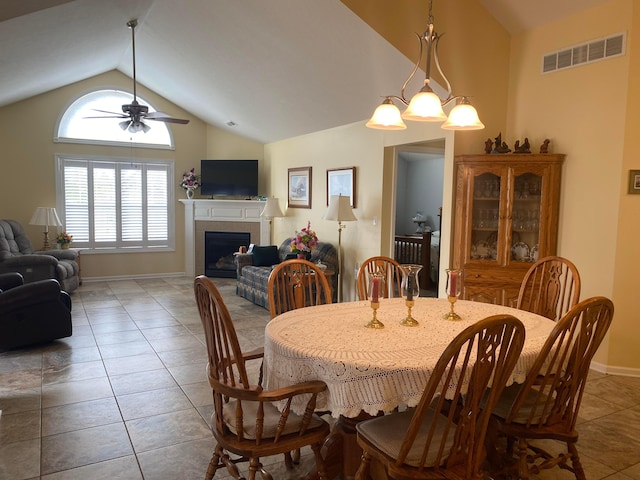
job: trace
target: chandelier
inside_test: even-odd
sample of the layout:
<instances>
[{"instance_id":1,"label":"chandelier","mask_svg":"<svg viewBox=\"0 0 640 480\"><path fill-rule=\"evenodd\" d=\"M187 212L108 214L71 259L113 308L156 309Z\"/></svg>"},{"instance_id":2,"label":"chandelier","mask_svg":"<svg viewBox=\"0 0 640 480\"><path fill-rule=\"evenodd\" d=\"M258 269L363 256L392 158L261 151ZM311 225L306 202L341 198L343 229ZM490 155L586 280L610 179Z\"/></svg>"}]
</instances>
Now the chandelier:
<instances>
[{"instance_id":1,"label":"chandelier","mask_svg":"<svg viewBox=\"0 0 640 480\"><path fill-rule=\"evenodd\" d=\"M429 0L428 26L422 35L416 34L419 40L420 52L414 68L403 84L400 96L392 95L387 95L381 105L377 107L372 117L365 125L370 128L388 130L399 130L407 128L403 120L430 122L444 122L440 127L449 130L476 130L484 128L475 109L466 96L453 96L451 86L440 66L438 58L438 43L442 35L438 35L435 31L432 10L433 0ZM426 53L424 86L412 97L410 101L405 98L405 89L418 70L425 49ZM430 71L432 57L438 71L446 83L448 94L443 101L433 90L430 85ZM443 107L455 100L456 104L448 116L443 112ZM395 104L394 99L407 106L402 114Z\"/></svg>"}]
</instances>

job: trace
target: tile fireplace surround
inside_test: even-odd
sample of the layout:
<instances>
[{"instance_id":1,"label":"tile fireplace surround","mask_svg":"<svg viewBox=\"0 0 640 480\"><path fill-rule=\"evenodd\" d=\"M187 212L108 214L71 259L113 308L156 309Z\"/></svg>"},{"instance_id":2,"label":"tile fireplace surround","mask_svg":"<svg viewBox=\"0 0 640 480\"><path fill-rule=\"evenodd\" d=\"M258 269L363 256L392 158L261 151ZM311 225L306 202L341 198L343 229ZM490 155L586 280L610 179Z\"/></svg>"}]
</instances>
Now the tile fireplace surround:
<instances>
[{"instance_id":1,"label":"tile fireplace surround","mask_svg":"<svg viewBox=\"0 0 640 480\"><path fill-rule=\"evenodd\" d=\"M268 221L260 216L266 202L250 200L198 200L180 199L185 208L185 272L188 277L193 277L204 273L204 231L249 231L251 236L251 243L259 245L268 243L270 236L270 226Z\"/></svg>"}]
</instances>

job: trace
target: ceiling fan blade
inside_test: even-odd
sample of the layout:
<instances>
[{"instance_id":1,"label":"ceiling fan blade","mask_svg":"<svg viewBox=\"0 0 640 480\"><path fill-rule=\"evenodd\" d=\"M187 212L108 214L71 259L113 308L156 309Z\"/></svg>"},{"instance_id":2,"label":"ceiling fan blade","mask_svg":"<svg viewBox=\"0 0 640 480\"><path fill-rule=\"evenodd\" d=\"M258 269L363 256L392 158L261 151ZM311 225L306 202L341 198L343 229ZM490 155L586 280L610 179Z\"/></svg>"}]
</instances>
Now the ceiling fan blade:
<instances>
[{"instance_id":1,"label":"ceiling fan blade","mask_svg":"<svg viewBox=\"0 0 640 480\"><path fill-rule=\"evenodd\" d=\"M183 124L188 124L189 120L184 119L180 119L171 117L165 113L156 111L157 112L151 112L145 115L145 119L164 122L168 123Z\"/></svg>"},{"instance_id":2,"label":"ceiling fan blade","mask_svg":"<svg viewBox=\"0 0 640 480\"><path fill-rule=\"evenodd\" d=\"M112 115L115 115L121 118L126 118L129 116L127 115L126 115L121 112L114 112L103 110L97 109L93 109L93 111L104 113ZM103 118L101 117L94 117L97 118ZM90 117L85 117L88 118Z\"/></svg>"},{"instance_id":3,"label":"ceiling fan blade","mask_svg":"<svg viewBox=\"0 0 640 480\"><path fill-rule=\"evenodd\" d=\"M127 118L127 116L121 115L115 115L115 114L111 116L96 116L82 117L85 119L116 119Z\"/></svg>"}]
</instances>

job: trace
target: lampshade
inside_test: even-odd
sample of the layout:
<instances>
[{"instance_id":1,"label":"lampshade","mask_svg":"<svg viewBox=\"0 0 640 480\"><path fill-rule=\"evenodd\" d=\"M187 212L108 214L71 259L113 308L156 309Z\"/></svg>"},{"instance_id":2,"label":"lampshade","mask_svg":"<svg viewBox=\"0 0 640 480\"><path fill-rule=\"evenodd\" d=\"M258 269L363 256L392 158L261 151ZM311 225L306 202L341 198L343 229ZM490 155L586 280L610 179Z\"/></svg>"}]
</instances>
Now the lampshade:
<instances>
[{"instance_id":1,"label":"lampshade","mask_svg":"<svg viewBox=\"0 0 640 480\"><path fill-rule=\"evenodd\" d=\"M330 199L329 207L324 217L325 220L331 220L340 222L345 221L356 221L357 219L353 213L350 203L350 197L339 195L332 195Z\"/></svg>"},{"instance_id":2,"label":"lampshade","mask_svg":"<svg viewBox=\"0 0 640 480\"><path fill-rule=\"evenodd\" d=\"M280 217L284 216L279 206L278 198L273 197L269 197L266 199L266 203L261 215L262 216L270 219L276 217Z\"/></svg>"},{"instance_id":3,"label":"lampshade","mask_svg":"<svg viewBox=\"0 0 640 480\"><path fill-rule=\"evenodd\" d=\"M369 128L391 130L401 130L407 128L402 119L399 110L389 97L387 97L380 106L377 107L372 117L365 125Z\"/></svg>"},{"instance_id":4,"label":"lampshade","mask_svg":"<svg viewBox=\"0 0 640 480\"><path fill-rule=\"evenodd\" d=\"M407 108L402 114L402 119L417 121L426 121L441 122L447 119L447 117L443 110L440 98L432 91L420 91L412 98Z\"/></svg>"},{"instance_id":5,"label":"lampshade","mask_svg":"<svg viewBox=\"0 0 640 480\"><path fill-rule=\"evenodd\" d=\"M29 223L29 224L34 225L55 226L61 226L62 224L58 216L55 208L51 207L37 207Z\"/></svg>"},{"instance_id":6,"label":"lampshade","mask_svg":"<svg viewBox=\"0 0 640 480\"><path fill-rule=\"evenodd\" d=\"M457 104L451 111L448 118L441 127L442 129L453 130L477 130L486 128L479 118L476 109L471 105L466 97L463 97L457 100Z\"/></svg>"}]
</instances>

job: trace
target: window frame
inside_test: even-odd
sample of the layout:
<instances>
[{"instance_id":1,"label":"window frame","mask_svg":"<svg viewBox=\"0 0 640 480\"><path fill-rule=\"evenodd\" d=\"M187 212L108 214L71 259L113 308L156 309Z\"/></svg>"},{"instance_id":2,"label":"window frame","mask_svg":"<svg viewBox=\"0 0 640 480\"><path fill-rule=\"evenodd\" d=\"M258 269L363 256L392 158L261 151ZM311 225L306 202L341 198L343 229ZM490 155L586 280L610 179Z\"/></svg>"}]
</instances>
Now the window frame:
<instances>
[{"instance_id":1,"label":"window frame","mask_svg":"<svg viewBox=\"0 0 640 480\"><path fill-rule=\"evenodd\" d=\"M64 228L66 228L66 206L64 176L64 169L67 163L89 164L93 167L102 164L115 165L116 174L121 167L134 164L144 165L148 168L156 165L165 167L167 174L167 241L151 241L144 238L141 242L123 241L122 236L122 205L120 201L120 184L116 183L116 206L118 210L116 214L116 240L111 242L97 242L95 239L93 211L89 212L89 242L74 242L74 247L80 248L89 253L125 253L164 252L175 251L175 190L173 181L175 177L175 162L171 160L150 158L131 158L108 156L55 154L56 186L56 208ZM148 200L143 187L142 206L146 208ZM94 196L92 181L89 181L90 196ZM143 228L143 233L147 231L147 224ZM143 179L147 175L143 173ZM72 236L74 232L69 232Z\"/></svg>"}]
</instances>

